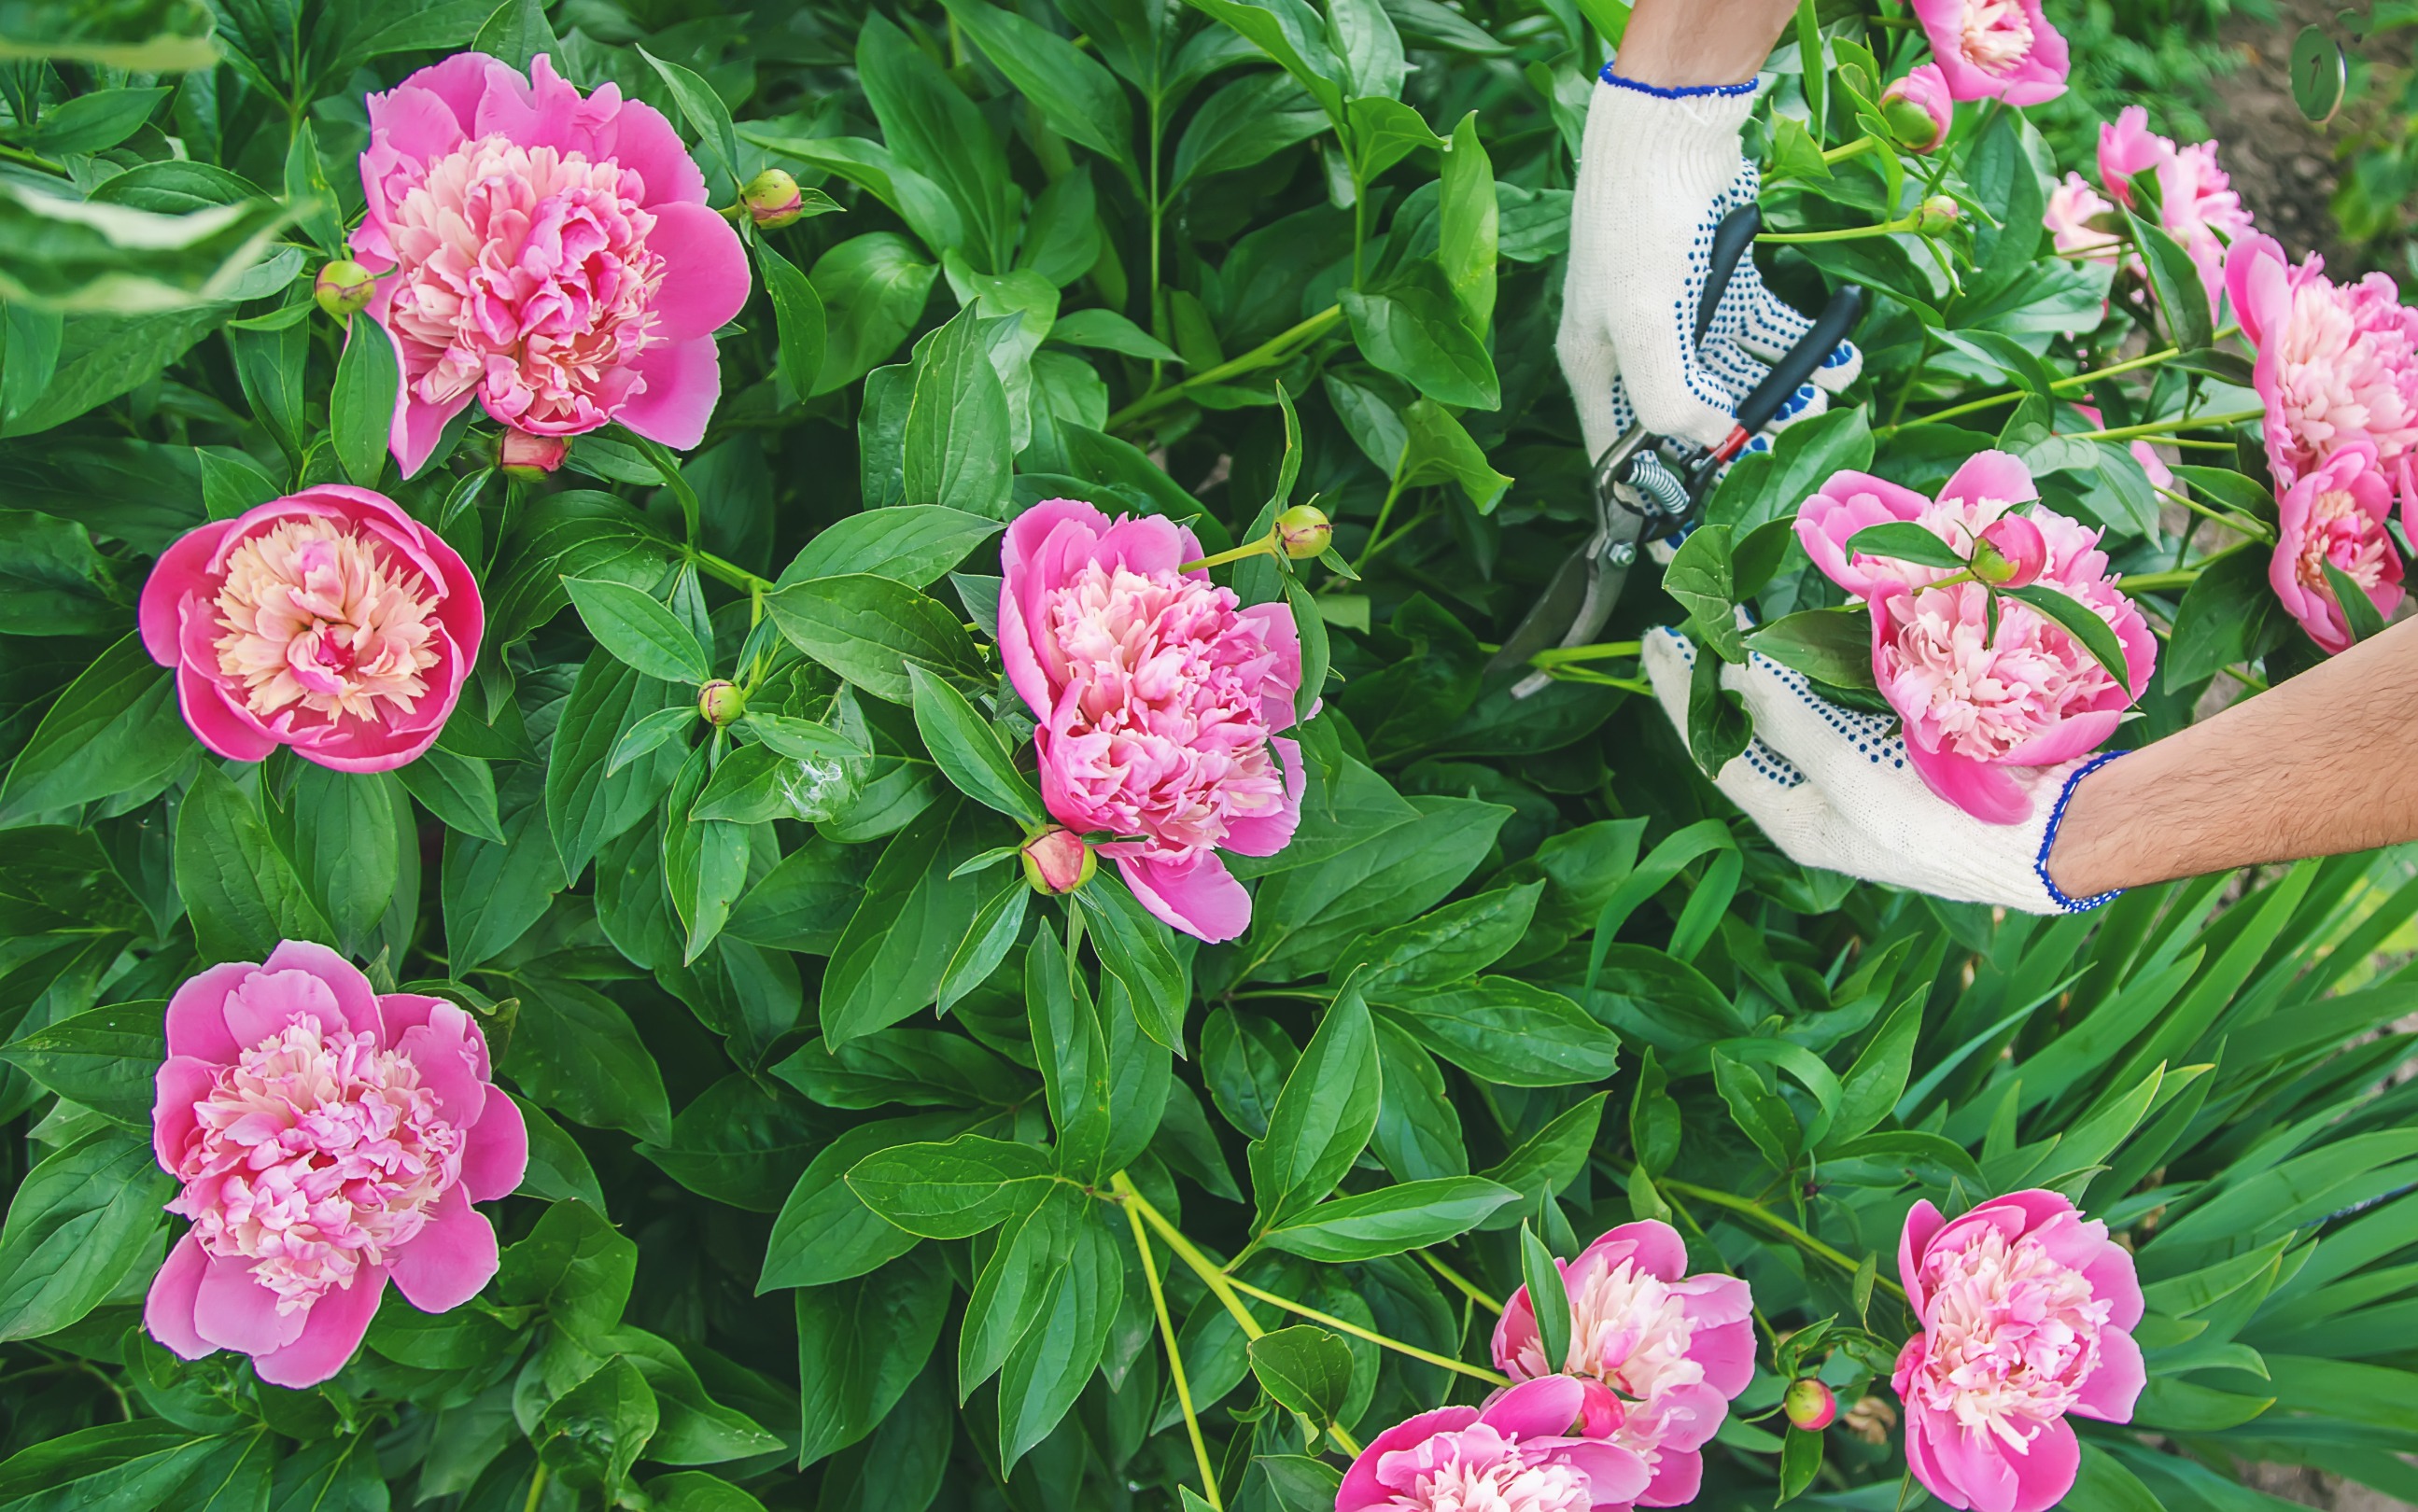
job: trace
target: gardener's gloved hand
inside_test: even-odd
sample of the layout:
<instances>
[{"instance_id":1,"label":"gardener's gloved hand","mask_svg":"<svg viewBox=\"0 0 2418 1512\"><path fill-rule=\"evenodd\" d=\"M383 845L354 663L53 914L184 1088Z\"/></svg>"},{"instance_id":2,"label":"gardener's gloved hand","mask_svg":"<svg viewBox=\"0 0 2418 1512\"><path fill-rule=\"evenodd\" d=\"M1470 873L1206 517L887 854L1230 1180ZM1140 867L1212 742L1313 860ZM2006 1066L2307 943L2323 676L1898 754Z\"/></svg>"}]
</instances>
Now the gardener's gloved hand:
<instances>
[{"instance_id":1,"label":"gardener's gloved hand","mask_svg":"<svg viewBox=\"0 0 2418 1512\"><path fill-rule=\"evenodd\" d=\"M1732 430L1735 406L1812 323L1767 289L1750 256L1739 263L1701 346L1691 341L1695 313L1707 278L1714 228L1730 210L1755 200L1760 175L1739 156L1737 134L1752 102L1753 84L1664 92L1620 80L1608 67L1590 104L1572 212L1570 253L1556 351L1575 398L1590 458L1598 458L1638 420L1650 430L1713 447ZM1782 410L1768 431L1816 414L1860 372L1860 353L1844 342Z\"/></svg>"},{"instance_id":2,"label":"gardener's gloved hand","mask_svg":"<svg viewBox=\"0 0 2418 1512\"><path fill-rule=\"evenodd\" d=\"M2070 899L2048 880L2045 862L2075 778L2111 756L2093 756L2032 771L2033 815L2021 824L1999 825L1974 818L1930 791L1906 763L1905 746L1890 717L1844 710L1813 694L1805 678L1758 654L1747 665L1723 668L1722 685L1743 695L1757 734L1745 752L1723 766L1715 783L1790 858L1804 864L1953 900L1994 905L2042 914L2081 911L2114 895ZM1674 629L1657 628L1645 637L1641 658L1663 710L1686 744L1695 648Z\"/></svg>"}]
</instances>

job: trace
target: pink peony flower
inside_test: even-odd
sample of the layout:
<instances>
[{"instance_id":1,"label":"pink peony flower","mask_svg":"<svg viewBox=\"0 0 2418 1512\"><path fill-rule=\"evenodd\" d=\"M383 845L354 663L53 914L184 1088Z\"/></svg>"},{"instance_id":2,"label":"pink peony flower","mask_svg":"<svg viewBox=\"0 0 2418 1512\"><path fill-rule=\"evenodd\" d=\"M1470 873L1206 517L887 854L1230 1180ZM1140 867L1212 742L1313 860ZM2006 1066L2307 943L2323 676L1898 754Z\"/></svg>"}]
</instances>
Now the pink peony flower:
<instances>
[{"instance_id":1,"label":"pink peony flower","mask_svg":"<svg viewBox=\"0 0 2418 1512\"><path fill-rule=\"evenodd\" d=\"M422 466L446 423L475 397L497 421L537 435L568 436L617 420L641 435L681 449L698 444L720 390L714 331L735 316L749 294L748 266L734 227L709 206L702 176L666 117L607 84L585 99L539 54L528 76L485 54L461 53L413 74L392 91L367 97L372 143L360 160L368 211L352 242L359 261L383 277L368 312L393 341L403 374L390 446L406 477Z\"/></svg>"},{"instance_id":2,"label":"pink peony flower","mask_svg":"<svg viewBox=\"0 0 2418 1512\"><path fill-rule=\"evenodd\" d=\"M1039 503L1010 524L1003 546L999 639L1006 673L1041 725L1034 734L1044 802L1051 815L1079 833L1104 830L1127 838L1100 845L1151 914L1212 943L1239 936L1250 921L1250 899L1217 852L1270 856L1292 840L1303 783L1298 744L1277 735L1292 725L1302 667L1293 614L1282 603L1242 608L1232 591L1213 585L1206 572L1177 570L1201 555L1194 534L1157 515L1110 519L1088 503L1056 498Z\"/></svg>"},{"instance_id":3,"label":"pink peony flower","mask_svg":"<svg viewBox=\"0 0 2418 1512\"><path fill-rule=\"evenodd\" d=\"M2054 245L2059 252L2087 252L2092 260L2113 262L2118 258L2119 238L2105 227L2105 219L2113 215L2116 206L2098 193L2078 174L2069 173L2063 181L2051 189L2043 221L2051 232Z\"/></svg>"},{"instance_id":4,"label":"pink peony flower","mask_svg":"<svg viewBox=\"0 0 2418 1512\"><path fill-rule=\"evenodd\" d=\"M1880 690L1904 722L1908 762L1935 793L1978 817L1997 823L2020 823L2033 809L2028 788L2007 769L2054 765L2085 754L2111 735L2123 710L2148 685L2157 645L2142 615L2108 578L2098 532L2045 509L2031 512L2048 553L2041 582L2082 602L2111 626L2126 654L2126 678L2120 684L2058 624L2017 600L1999 599L1997 634L1988 634L1986 589L1973 582L1934 587L1953 574L1947 570L1846 552L1845 542L1865 527L1895 520L1919 522L1960 552L2015 505L2037 500L2037 491L2021 461L1993 450L1969 458L1935 501L1864 473L1835 473L1799 511L1796 533L1825 574L1868 603L1874 617L1874 669Z\"/></svg>"},{"instance_id":5,"label":"pink peony flower","mask_svg":"<svg viewBox=\"0 0 2418 1512\"><path fill-rule=\"evenodd\" d=\"M2126 1423L2147 1380L2142 1354L2130 1334L2145 1311L2131 1255L2108 1239L2104 1223L2083 1219L2070 1201L2052 1192L2032 1190L1995 1199L1949 1222L1927 1199L1915 1203L1902 1234L1899 1258L1902 1281L1922 1329L1901 1352L1892 1382L1906 1408L1906 1453L1913 1474L1949 1506L1988 1512L2042 1512L2060 1500L2076 1480L2080 1451L2067 1413Z\"/></svg>"},{"instance_id":6,"label":"pink peony flower","mask_svg":"<svg viewBox=\"0 0 2418 1512\"><path fill-rule=\"evenodd\" d=\"M1550 1376L1512 1386L1483 1407L1447 1407L1418 1415L1384 1431L1366 1446L1344 1475L1336 1498L1337 1512L1584 1512L1599 1508L1626 1508L1646 1487L1646 1468L1634 1453L1611 1443L1569 1435L1581 1414L1584 1387L1569 1376Z\"/></svg>"},{"instance_id":7,"label":"pink peony flower","mask_svg":"<svg viewBox=\"0 0 2418 1512\"><path fill-rule=\"evenodd\" d=\"M1902 146L1920 154L1929 154L1944 140L1952 124L1953 101L1944 75L1937 64L1924 63L1885 87L1879 102Z\"/></svg>"},{"instance_id":8,"label":"pink peony flower","mask_svg":"<svg viewBox=\"0 0 2418 1512\"><path fill-rule=\"evenodd\" d=\"M503 1198L518 1187L527 1161L527 1128L513 1099L491 1086L487 1047L478 1024L456 1004L411 993L375 995L365 975L325 946L286 940L264 963L212 966L180 986L166 1009L168 1058L156 1075L155 1154L181 1188L167 1209L192 1221L152 1283L145 1312L146 1329L176 1354L193 1360L224 1347L252 1356L260 1379L283 1387L306 1387L335 1376L358 1347L390 1277L412 1305L433 1314L461 1306L480 1291L499 1263L496 1232L471 1202Z\"/></svg>"},{"instance_id":9,"label":"pink peony flower","mask_svg":"<svg viewBox=\"0 0 2418 1512\"><path fill-rule=\"evenodd\" d=\"M257 762L282 743L321 766L347 771L384 771L412 762L433 743L454 707L481 647L484 614L477 584L453 548L381 495L349 486L323 484L187 532L161 556L143 588L139 617L144 644L154 661L175 669L185 721L206 747L222 756Z\"/></svg>"},{"instance_id":10,"label":"pink peony flower","mask_svg":"<svg viewBox=\"0 0 2418 1512\"><path fill-rule=\"evenodd\" d=\"M2227 245L2250 234L2254 222L2216 160L2216 143L2205 142L2179 149L2171 140L2147 130L2147 109L2133 105L2120 112L2117 123L2103 123L2098 158L2103 186L2121 205L2135 206L2134 175L2154 167L2159 183L2161 225L2186 250L2199 273L2213 318L2226 289L2224 270Z\"/></svg>"},{"instance_id":11,"label":"pink peony flower","mask_svg":"<svg viewBox=\"0 0 2418 1512\"><path fill-rule=\"evenodd\" d=\"M2064 93L2070 67L2067 43L2043 16L2041 0L1912 0L1912 7L1928 38L1951 99L1962 100L2000 98L2012 106L2043 103Z\"/></svg>"},{"instance_id":12,"label":"pink peony flower","mask_svg":"<svg viewBox=\"0 0 2418 1512\"><path fill-rule=\"evenodd\" d=\"M1583 1432L1635 1453L1651 1478L1632 1499L1645 1506L1678 1506L1695 1498L1702 1476L1701 1446L1718 1431L1731 1400L1744 1390L1754 1371L1752 1291L1741 1278L1711 1274L1688 1275L1685 1245L1676 1231L1664 1223L1646 1221L1619 1226L1596 1240L1573 1261L1558 1261L1572 1318L1569 1354L1558 1366L1544 1359L1532 1302L1524 1286L1508 1302L1492 1338L1494 1363L1516 1382L1552 1379L1556 1367L1586 1383Z\"/></svg>"},{"instance_id":13,"label":"pink peony flower","mask_svg":"<svg viewBox=\"0 0 2418 1512\"><path fill-rule=\"evenodd\" d=\"M2343 447L2363 437L2374 447L2381 470L2397 477L2403 461L2418 452L2418 312L2402 307L2393 279L2374 272L2353 285L2337 285L2322 276L2322 258L2312 252L2297 269L2288 265L2279 245L2265 236L2249 236L2232 245L2225 271L2237 317L2257 349L2253 384L2267 410L2263 436L2277 487L2284 490Z\"/></svg>"},{"instance_id":14,"label":"pink peony flower","mask_svg":"<svg viewBox=\"0 0 2418 1512\"><path fill-rule=\"evenodd\" d=\"M2276 595L2307 634L2331 655L2352 645L2348 619L2323 568L2330 563L2364 590L2380 614L2389 619L2403 600L2403 563L2385 526L2395 490L2378 464L2372 444L2355 439L2285 490L2279 498L2279 538L2271 559L2270 579ZM2408 512L2412 499L2405 487L2403 508Z\"/></svg>"}]
</instances>

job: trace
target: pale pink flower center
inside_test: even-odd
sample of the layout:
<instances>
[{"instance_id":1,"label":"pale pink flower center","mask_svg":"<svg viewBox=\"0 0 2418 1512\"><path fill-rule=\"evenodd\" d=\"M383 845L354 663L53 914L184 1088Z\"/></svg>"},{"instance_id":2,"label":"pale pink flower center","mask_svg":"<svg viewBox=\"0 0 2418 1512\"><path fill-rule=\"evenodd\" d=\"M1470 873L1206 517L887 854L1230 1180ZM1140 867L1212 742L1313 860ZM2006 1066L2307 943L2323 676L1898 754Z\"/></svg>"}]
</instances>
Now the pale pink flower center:
<instances>
[{"instance_id":1,"label":"pale pink flower center","mask_svg":"<svg viewBox=\"0 0 2418 1512\"><path fill-rule=\"evenodd\" d=\"M1045 598L1044 627L1052 680L1064 689L1049 717L1052 763L1088 823L1121 833L1148 836L1154 856L1183 857L1218 845L1233 819L1278 814L1284 803L1284 784L1272 754L1259 693L1273 667L1273 653L1255 621L1239 617L1232 591L1166 571L1148 574L1092 563L1080 568Z\"/></svg>"},{"instance_id":2,"label":"pale pink flower center","mask_svg":"<svg viewBox=\"0 0 2418 1512\"><path fill-rule=\"evenodd\" d=\"M2390 544L2383 527L2364 512L2349 491L2331 490L2319 493L2312 504L2295 570L2299 582L2332 601L2335 595L2323 569L2329 562L2363 589L2371 589L2382 583Z\"/></svg>"},{"instance_id":3,"label":"pale pink flower center","mask_svg":"<svg viewBox=\"0 0 2418 1512\"><path fill-rule=\"evenodd\" d=\"M2043 221L2053 234L2054 246L2060 252L2079 252L2116 247L2118 238L2110 232L2092 223L2097 217L2111 215L2115 207L2076 174L2070 174L2050 191Z\"/></svg>"},{"instance_id":4,"label":"pale pink flower center","mask_svg":"<svg viewBox=\"0 0 2418 1512\"><path fill-rule=\"evenodd\" d=\"M1892 706L1936 736L1928 747L1987 761L2002 757L2018 745L2055 727L2071 713L2084 711L2116 682L2063 629L2019 602L2000 597L1996 638L1987 634L1984 588L1970 583L1893 594L1890 607L1897 622L1897 634L1882 649L1882 683Z\"/></svg>"},{"instance_id":5,"label":"pale pink flower center","mask_svg":"<svg viewBox=\"0 0 2418 1512\"><path fill-rule=\"evenodd\" d=\"M309 518L283 521L236 545L215 603L222 634L215 643L221 672L244 686L249 710L265 718L297 704L321 715L375 719L382 701L406 715L428 691L422 673L437 663L436 601L421 574L393 559L382 543L334 520Z\"/></svg>"},{"instance_id":6,"label":"pale pink flower center","mask_svg":"<svg viewBox=\"0 0 2418 1512\"><path fill-rule=\"evenodd\" d=\"M2017 0L1967 0L1962 29L1962 49L1968 62L1992 74L2003 73L2028 54L2035 38L2029 19Z\"/></svg>"},{"instance_id":7,"label":"pale pink flower center","mask_svg":"<svg viewBox=\"0 0 2418 1512\"><path fill-rule=\"evenodd\" d=\"M1379 1478L1394 1491L1386 1505L1406 1512L1588 1512L1593 1501L1588 1476L1566 1461L1532 1459L1515 1442L1481 1426L1432 1439L1414 1448L1381 1456Z\"/></svg>"},{"instance_id":8,"label":"pale pink flower center","mask_svg":"<svg viewBox=\"0 0 2418 1512\"><path fill-rule=\"evenodd\" d=\"M278 1296L281 1314L307 1306L330 1288L349 1288L362 1266L378 1266L422 1230L439 1197L460 1178L463 1133L443 1118L410 1059L379 1047L372 1034L326 1030L316 1016L306 1015L219 1070L213 1089L194 1107L197 1123L175 1172L183 1188L167 1209L191 1219L201 1246L213 1257L253 1259L252 1275Z\"/></svg>"},{"instance_id":9,"label":"pale pink flower center","mask_svg":"<svg viewBox=\"0 0 2418 1512\"><path fill-rule=\"evenodd\" d=\"M2314 275L2293 289L2290 312L2282 330L2269 336L2280 359L2277 400L2288 436L2288 458L2303 473L2330 456L2347 440L2365 435L2377 447L2387 472L2418 443L2418 344L2413 344L2408 317L2396 303L2363 284L2344 287Z\"/></svg>"},{"instance_id":10,"label":"pale pink flower center","mask_svg":"<svg viewBox=\"0 0 2418 1512\"><path fill-rule=\"evenodd\" d=\"M1631 1401L1642 1401L1669 1387L1694 1384L1704 1380L1704 1368L1687 1353L1694 1330L1682 1298L1665 1283L1626 1259L1607 1267L1599 1258L1582 1261L1565 1280L1570 1293L1571 1329L1569 1352L1562 1368L1568 1374L1599 1380ZM1521 1351L1517 1367L1524 1379L1553 1373L1543 1361L1541 1344L1533 1336Z\"/></svg>"},{"instance_id":11,"label":"pale pink flower center","mask_svg":"<svg viewBox=\"0 0 2418 1512\"><path fill-rule=\"evenodd\" d=\"M1965 1428L1985 1428L2012 1448L2023 1449L2045 1424L2069 1412L2100 1358L2100 1333L2110 1316L2110 1303L2097 1299L2083 1274L2060 1262L2031 1234L2011 1243L1993 1226L1963 1248L1927 1255L1922 1270L1931 1292L1925 1356L1907 1382L1912 1404L1952 1414Z\"/></svg>"},{"instance_id":12,"label":"pale pink flower center","mask_svg":"<svg viewBox=\"0 0 2418 1512\"><path fill-rule=\"evenodd\" d=\"M473 390L496 418L532 434L569 435L597 427L643 385L628 365L655 342L652 302L666 263L647 245L656 219L641 207L641 177L611 160L591 162L581 152L522 146L498 134L482 137L428 163L390 213L390 235L400 267L387 324L402 344L405 378L421 402L442 405Z\"/></svg>"}]
</instances>

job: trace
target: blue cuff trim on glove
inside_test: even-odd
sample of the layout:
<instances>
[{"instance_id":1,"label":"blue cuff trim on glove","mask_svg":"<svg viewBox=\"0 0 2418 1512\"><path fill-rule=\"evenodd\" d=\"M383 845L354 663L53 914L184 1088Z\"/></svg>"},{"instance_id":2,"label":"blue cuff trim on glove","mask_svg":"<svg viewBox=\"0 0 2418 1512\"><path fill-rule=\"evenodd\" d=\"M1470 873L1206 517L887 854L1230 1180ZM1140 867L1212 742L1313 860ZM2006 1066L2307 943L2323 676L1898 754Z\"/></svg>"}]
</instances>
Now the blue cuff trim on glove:
<instances>
[{"instance_id":1,"label":"blue cuff trim on glove","mask_svg":"<svg viewBox=\"0 0 2418 1512\"><path fill-rule=\"evenodd\" d=\"M2076 770L2067 780L2049 818L2035 862L2035 871L2051 899L2065 913L2078 913L2103 906L2120 895L2122 889L2111 890L2087 898L2074 899L2063 893L2051 878L2048 868L2048 859L2058 833L2065 812L2077 785L2085 776L2129 752L2109 752L2093 758Z\"/></svg>"},{"instance_id":2,"label":"blue cuff trim on glove","mask_svg":"<svg viewBox=\"0 0 2418 1512\"><path fill-rule=\"evenodd\" d=\"M1616 61L1605 65L1599 76L1603 83L1660 99L1675 99L1708 97L1739 97L1752 94L1757 86L1753 79L1735 84L1690 86L1667 88L1628 79L1615 73Z\"/></svg>"}]
</instances>

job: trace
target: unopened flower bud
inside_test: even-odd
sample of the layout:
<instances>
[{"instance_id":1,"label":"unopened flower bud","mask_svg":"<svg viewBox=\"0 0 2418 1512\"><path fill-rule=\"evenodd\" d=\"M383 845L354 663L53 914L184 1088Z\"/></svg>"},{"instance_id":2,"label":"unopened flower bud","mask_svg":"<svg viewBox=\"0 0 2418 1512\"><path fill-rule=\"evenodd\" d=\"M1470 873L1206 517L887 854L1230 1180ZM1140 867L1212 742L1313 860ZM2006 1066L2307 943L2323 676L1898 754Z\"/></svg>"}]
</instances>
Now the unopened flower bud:
<instances>
[{"instance_id":1,"label":"unopened flower bud","mask_svg":"<svg viewBox=\"0 0 2418 1512\"><path fill-rule=\"evenodd\" d=\"M1961 219L1961 208L1953 198L1945 194L1936 194L1924 200L1916 213L1914 229L1921 235L1931 237L1942 235Z\"/></svg>"},{"instance_id":2,"label":"unopened flower bud","mask_svg":"<svg viewBox=\"0 0 2418 1512\"><path fill-rule=\"evenodd\" d=\"M342 320L365 308L375 295L375 276L356 261L344 259L326 263L314 279L314 297L318 304L329 315Z\"/></svg>"},{"instance_id":3,"label":"unopened flower bud","mask_svg":"<svg viewBox=\"0 0 2418 1512\"><path fill-rule=\"evenodd\" d=\"M1323 512L1310 505L1299 505L1288 509L1278 517L1275 527L1279 544L1289 557L1298 560L1317 557L1331 547L1333 533L1331 522Z\"/></svg>"},{"instance_id":4,"label":"unopened flower bud","mask_svg":"<svg viewBox=\"0 0 2418 1512\"><path fill-rule=\"evenodd\" d=\"M540 479L559 469L567 456L569 442L568 437L534 435L508 426L502 434L498 449L498 465L507 475L525 480Z\"/></svg>"},{"instance_id":5,"label":"unopened flower bud","mask_svg":"<svg viewBox=\"0 0 2418 1512\"><path fill-rule=\"evenodd\" d=\"M2047 546L2040 527L2026 515L2005 514L1982 531L1972 553L1970 566L1975 577L1988 586L2010 588L2027 587L2039 579L2047 565Z\"/></svg>"},{"instance_id":6,"label":"unopened flower bud","mask_svg":"<svg viewBox=\"0 0 2418 1512\"><path fill-rule=\"evenodd\" d=\"M726 726L740 717L745 710L745 695L737 685L727 680L714 680L703 684L698 698L698 710L701 717L715 727Z\"/></svg>"},{"instance_id":7,"label":"unopened flower bud","mask_svg":"<svg viewBox=\"0 0 2418 1512\"><path fill-rule=\"evenodd\" d=\"M1075 832L1059 826L1046 831L1029 839L1020 852L1020 861L1028 881L1034 890L1052 896L1074 891L1091 878L1096 868L1096 855Z\"/></svg>"},{"instance_id":8,"label":"unopened flower bud","mask_svg":"<svg viewBox=\"0 0 2418 1512\"><path fill-rule=\"evenodd\" d=\"M742 191L742 200L756 224L763 229L774 229L797 221L803 213L801 190L792 175L779 168L768 168L756 176Z\"/></svg>"},{"instance_id":9,"label":"unopened flower bud","mask_svg":"<svg viewBox=\"0 0 2418 1512\"><path fill-rule=\"evenodd\" d=\"M1952 120L1952 103L1944 74L1937 65L1926 63L1889 84L1880 97L1881 112L1900 147L1918 154L1930 154L1945 139Z\"/></svg>"},{"instance_id":10,"label":"unopened flower bud","mask_svg":"<svg viewBox=\"0 0 2418 1512\"><path fill-rule=\"evenodd\" d=\"M1803 1378L1793 1382L1787 1388L1783 1399L1785 1415L1794 1427L1808 1431L1820 1431L1830 1426L1838 1414L1834 1395L1827 1385L1815 1379Z\"/></svg>"}]
</instances>

